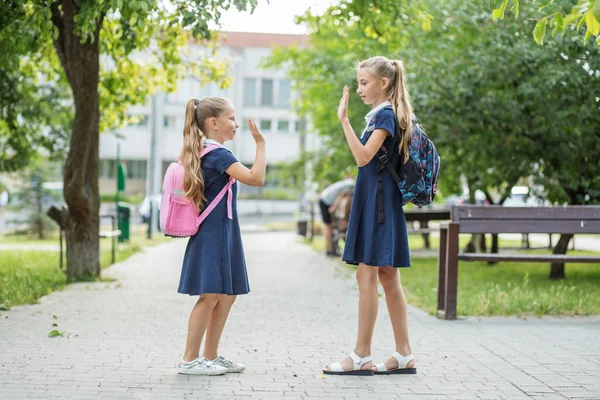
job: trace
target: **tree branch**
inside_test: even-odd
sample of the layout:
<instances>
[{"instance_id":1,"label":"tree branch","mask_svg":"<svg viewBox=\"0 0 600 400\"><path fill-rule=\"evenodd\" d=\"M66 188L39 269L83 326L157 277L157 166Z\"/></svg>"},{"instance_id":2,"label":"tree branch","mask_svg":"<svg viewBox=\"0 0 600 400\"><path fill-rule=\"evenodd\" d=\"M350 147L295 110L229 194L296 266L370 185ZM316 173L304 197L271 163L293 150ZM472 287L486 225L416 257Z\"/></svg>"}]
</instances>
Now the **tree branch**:
<instances>
[{"instance_id":1,"label":"tree branch","mask_svg":"<svg viewBox=\"0 0 600 400\"><path fill-rule=\"evenodd\" d=\"M67 56L65 46L65 33L64 20L59 9L59 5L58 1L53 1L50 6L51 14L51 18L53 25L57 28L58 32L58 36L54 41L55 48L64 68L67 64Z\"/></svg>"}]
</instances>

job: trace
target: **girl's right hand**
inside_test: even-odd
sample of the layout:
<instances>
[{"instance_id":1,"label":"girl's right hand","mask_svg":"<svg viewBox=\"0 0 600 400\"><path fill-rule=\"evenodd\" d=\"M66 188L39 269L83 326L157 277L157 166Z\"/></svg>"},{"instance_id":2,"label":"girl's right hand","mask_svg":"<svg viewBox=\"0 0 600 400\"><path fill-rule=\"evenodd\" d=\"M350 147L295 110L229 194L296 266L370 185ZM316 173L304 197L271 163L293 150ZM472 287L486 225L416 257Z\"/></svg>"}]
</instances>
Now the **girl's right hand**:
<instances>
[{"instance_id":1,"label":"girl's right hand","mask_svg":"<svg viewBox=\"0 0 600 400\"><path fill-rule=\"evenodd\" d=\"M248 120L251 133L257 145L261 144L265 144L265 140L262 134L258 128L256 124L252 119L251 117L248 117Z\"/></svg>"}]
</instances>

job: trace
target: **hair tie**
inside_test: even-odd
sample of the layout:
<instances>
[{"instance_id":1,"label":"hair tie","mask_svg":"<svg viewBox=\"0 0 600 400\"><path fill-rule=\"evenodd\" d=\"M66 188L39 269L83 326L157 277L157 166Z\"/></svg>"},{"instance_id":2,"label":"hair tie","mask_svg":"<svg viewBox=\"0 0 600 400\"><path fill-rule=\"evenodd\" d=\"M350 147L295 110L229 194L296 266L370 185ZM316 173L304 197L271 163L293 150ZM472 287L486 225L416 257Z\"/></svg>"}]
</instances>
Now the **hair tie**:
<instances>
[{"instance_id":1,"label":"hair tie","mask_svg":"<svg viewBox=\"0 0 600 400\"><path fill-rule=\"evenodd\" d=\"M194 101L194 107L196 110L199 105L200 103L200 100L196 99Z\"/></svg>"}]
</instances>

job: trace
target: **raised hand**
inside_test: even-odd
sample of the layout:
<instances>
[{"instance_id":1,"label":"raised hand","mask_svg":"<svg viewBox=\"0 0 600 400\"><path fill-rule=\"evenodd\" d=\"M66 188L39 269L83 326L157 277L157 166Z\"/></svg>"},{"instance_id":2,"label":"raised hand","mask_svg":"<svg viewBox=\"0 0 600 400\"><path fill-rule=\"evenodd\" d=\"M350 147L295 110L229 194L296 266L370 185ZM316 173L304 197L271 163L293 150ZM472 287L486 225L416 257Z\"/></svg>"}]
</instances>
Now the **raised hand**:
<instances>
[{"instance_id":1,"label":"raised hand","mask_svg":"<svg viewBox=\"0 0 600 400\"><path fill-rule=\"evenodd\" d=\"M250 116L248 119L249 123L250 131L257 145L260 144L264 144L265 140L262 134L258 128L256 124L252 119Z\"/></svg>"},{"instance_id":2,"label":"raised hand","mask_svg":"<svg viewBox=\"0 0 600 400\"><path fill-rule=\"evenodd\" d=\"M338 109L338 117L340 121L341 121L348 118L348 110L349 94L349 90L348 86L344 86L343 93Z\"/></svg>"}]
</instances>

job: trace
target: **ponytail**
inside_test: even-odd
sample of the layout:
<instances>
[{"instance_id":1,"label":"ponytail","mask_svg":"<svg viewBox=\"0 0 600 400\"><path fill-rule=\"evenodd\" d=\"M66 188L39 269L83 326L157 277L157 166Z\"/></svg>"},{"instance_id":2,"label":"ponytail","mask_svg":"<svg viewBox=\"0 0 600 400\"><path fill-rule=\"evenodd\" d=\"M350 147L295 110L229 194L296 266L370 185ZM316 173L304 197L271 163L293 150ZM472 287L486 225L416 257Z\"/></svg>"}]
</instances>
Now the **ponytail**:
<instances>
[{"instance_id":1,"label":"ponytail","mask_svg":"<svg viewBox=\"0 0 600 400\"><path fill-rule=\"evenodd\" d=\"M199 100L193 99L187 103L183 133L184 144L180 154L180 161L184 167L185 174L184 179L184 188L186 198L199 210L206 199L204 195L204 179L201 169L201 160L200 156L204 146L204 140L205 136L199 125L197 116L198 110Z\"/></svg>"},{"instance_id":2,"label":"ponytail","mask_svg":"<svg viewBox=\"0 0 600 400\"><path fill-rule=\"evenodd\" d=\"M186 106L185 119L183 133L184 144L180 154L180 160L185 169L184 183L185 197L199 210L206 200L204 193L205 183L201 168L201 155L206 137L205 122L210 118L218 118L226 112L228 107L232 107L231 103L226 99L217 97L208 97L201 100L193 99L189 101Z\"/></svg>"},{"instance_id":3,"label":"ponytail","mask_svg":"<svg viewBox=\"0 0 600 400\"><path fill-rule=\"evenodd\" d=\"M399 146L399 150L403 157L405 163L408 159L409 155L408 151L412 128L412 117L413 111L410 99L409 91L406 84L405 77L406 72L402 61L398 60L391 60L391 63L394 68L394 81L390 83L390 100L399 123L401 135Z\"/></svg>"}]
</instances>

